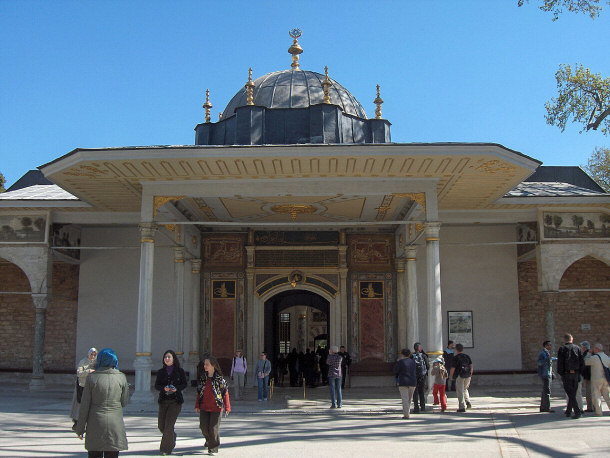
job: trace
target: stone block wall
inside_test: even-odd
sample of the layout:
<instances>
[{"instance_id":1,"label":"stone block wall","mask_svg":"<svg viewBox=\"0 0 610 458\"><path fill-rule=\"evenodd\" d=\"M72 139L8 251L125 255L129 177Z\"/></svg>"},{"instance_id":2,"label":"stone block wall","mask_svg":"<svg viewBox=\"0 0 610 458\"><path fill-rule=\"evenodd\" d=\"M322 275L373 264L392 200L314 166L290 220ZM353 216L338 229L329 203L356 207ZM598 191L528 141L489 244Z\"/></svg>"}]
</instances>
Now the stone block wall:
<instances>
[{"instance_id":1,"label":"stone block wall","mask_svg":"<svg viewBox=\"0 0 610 458\"><path fill-rule=\"evenodd\" d=\"M574 336L574 340L579 343L584 340L601 343L608 347L610 343L610 292L596 291L574 291L557 293L555 309L555 351L562 342L563 333L569 332ZM537 291L537 281L536 260L519 263L518 270L523 369L536 370L537 356L541 348L542 341L546 339L545 330L545 317L542 293ZM560 289L583 289L610 288L610 266L592 257L586 257L574 263L564 272L560 284ZM583 324L589 324L591 329L582 329Z\"/></svg>"},{"instance_id":2,"label":"stone block wall","mask_svg":"<svg viewBox=\"0 0 610 458\"><path fill-rule=\"evenodd\" d=\"M78 266L56 261L53 265L52 286L52 298L48 307L46 317L44 366L45 370L60 371L74 371L78 288ZM35 313L33 302L29 295L8 295L0 294L0 336L0 369L7 369L31 371L33 348ZM30 284L24 272L14 264L2 261L0 265L0 291L8 291L19 292L30 291Z\"/></svg>"}]
</instances>

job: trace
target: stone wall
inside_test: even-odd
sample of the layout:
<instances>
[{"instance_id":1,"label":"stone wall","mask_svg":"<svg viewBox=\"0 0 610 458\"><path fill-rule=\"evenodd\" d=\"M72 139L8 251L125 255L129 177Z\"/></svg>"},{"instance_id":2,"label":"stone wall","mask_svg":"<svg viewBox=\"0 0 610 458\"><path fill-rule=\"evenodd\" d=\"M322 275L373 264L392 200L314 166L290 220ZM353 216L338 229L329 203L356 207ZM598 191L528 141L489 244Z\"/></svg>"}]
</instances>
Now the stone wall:
<instances>
[{"instance_id":1,"label":"stone wall","mask_svg":"<svg viewBox=\"0 0 610 458\"><path fill-rule=\"evenodd\" d=\"M592 343L600 342L607 347L610 343L610 292L594 291L574 291L557 293L555 312L555 351L562 342L562 335L567 332L573 334L575 342L587 340ZM546 339L544 309L542 295L537 289L536 260L519 263L518 269L523 369L536 370L537 355L541 348L542 341ZM610 266L592 257L585 257L571 265L564 273L560 283L560 289L610 288ZM582 329L582 324L590 325L590 329Z\"/></svg>"},{"instance_id":2,"label":"stone wall","mask_svg":"<svg viewBox=\"0 0 610 458\"><path fill-rule=\"evenodd\" d=\"M72 371L74 367L76 335L76 326L79 266L56 262L53 265L52 288L52 298L47 310L46 319L44 365L45 370L60 371ZM35 314L33 302L29 295L0 295L0 333L3 337L0 341L0 369L13 369L31 371L32 365ZM30 285L24 272L14 264L7 262L0 262L0 291L26 292L30 290Z\"/></svg>"}]
</instances>

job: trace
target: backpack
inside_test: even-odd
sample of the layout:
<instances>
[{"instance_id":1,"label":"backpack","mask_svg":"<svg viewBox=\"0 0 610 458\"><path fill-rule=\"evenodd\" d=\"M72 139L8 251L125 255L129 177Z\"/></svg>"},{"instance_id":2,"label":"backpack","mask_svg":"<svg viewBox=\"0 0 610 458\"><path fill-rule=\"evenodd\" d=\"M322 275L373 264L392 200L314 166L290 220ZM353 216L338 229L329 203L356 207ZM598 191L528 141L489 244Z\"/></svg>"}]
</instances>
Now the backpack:
<instances>
[{"instance_id":1,"label":"backpack","mask_svg":"<svg viewBox=\"0 0 610 458\"><path fill-rule=\"evenodd\" d=\"M422 355L418 353L414 353L413 358L415 362L416 368L416 378L419 379L425 376L427 371L426 368L424 360Z\"/></svg>"},{"instance_id":2,"label":"backpack","mask_svg":"<svg viewBox=\"0 0 610 458\"><path fill-rule=\"evenodd\" d=\"M466 378L471 377L471 372L470 363L471 365L470 359L467 355L461 356L463 354L460 354L458 358L457 356L456 358L460 365L459 372L459 377Z\"/></svg>"}]
</instances>

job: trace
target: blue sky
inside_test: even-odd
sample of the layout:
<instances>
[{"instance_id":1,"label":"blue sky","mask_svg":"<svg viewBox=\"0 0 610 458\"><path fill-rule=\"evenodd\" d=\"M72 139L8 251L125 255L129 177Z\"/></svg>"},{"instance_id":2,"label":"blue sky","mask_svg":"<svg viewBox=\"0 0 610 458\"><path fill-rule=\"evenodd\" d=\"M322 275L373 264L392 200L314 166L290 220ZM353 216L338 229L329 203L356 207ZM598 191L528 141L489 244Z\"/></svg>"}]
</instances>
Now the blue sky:
<instances>
[{"instance_id":1,"label":"blue sky","mask_svg":"<svg viewBox=\"0 0 610 458\"><path fill-rule=\"evenodd\" d=\"M393 142L496 142L540 160L546 165L583 165L596 146L609 146L610 139L596 132L579 134L580 126L571 125L563 132L545 123L544 103L556 94L555 74L560 63L581 63L606 77L610 76L609 50L610 9L594 21L583 15L565 14L553 23L551 14L538 11L535 0L519 9L516 0L360 1L264 1L260 2L120 1L0 1L0 169L10 185L27 171L80 147L194 144L194 126L203 120L203 104L206 88L210 88L213 121L247 80L248 67L253 67L254 77L290 67L288 31L296 26L303 30L301 68L321 72L327 64L330 76L352 92L372 118L374 112L375 85L380 83L384 117L391 122Z\"/></svg>"}]
</instances>

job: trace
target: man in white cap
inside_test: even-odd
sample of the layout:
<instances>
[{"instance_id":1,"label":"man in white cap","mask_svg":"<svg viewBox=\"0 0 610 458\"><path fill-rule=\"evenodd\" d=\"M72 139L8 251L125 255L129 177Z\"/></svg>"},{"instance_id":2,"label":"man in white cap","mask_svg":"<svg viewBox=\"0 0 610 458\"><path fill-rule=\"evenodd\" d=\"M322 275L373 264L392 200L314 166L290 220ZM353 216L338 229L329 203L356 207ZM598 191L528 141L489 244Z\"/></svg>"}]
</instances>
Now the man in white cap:
<instances>
[{"instance_id":1,"label":"man in white cap","mask_svg":"<svg viewBox=\"0 0 610 458\"><path fill-rule=\"evenodd\" d=\"M590 355L586 358L585 363L586 367L591 367L591 389L596 416L603 416L601 398L603 397L609 409L610 409L610 403L609 384L605 374L605 368L610 368L610 358L604 352L602 343L595 343Z\"/></svg>"}]
</instances>

